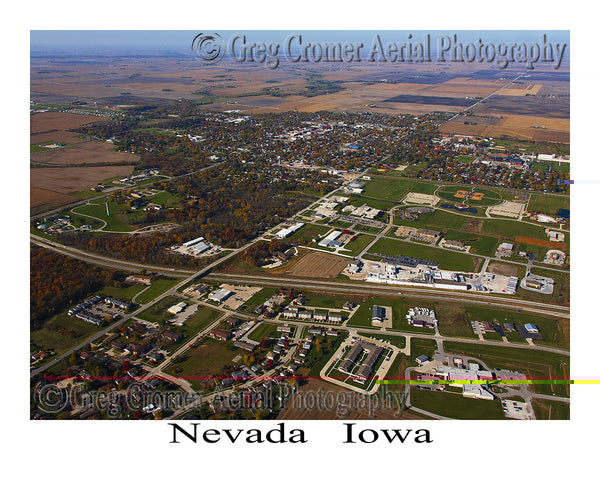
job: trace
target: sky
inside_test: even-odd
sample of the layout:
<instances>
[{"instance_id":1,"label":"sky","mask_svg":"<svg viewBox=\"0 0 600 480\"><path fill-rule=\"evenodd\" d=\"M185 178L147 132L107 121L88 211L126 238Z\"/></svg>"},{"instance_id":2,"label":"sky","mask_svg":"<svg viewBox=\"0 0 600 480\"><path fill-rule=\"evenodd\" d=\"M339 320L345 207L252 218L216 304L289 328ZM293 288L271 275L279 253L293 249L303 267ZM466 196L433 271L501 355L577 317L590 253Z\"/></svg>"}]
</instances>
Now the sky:
<instances>
[{"instance_id":1,"label":"sky","mask_svg":"<svg viewBox=\"0 0 600 480\"><path fill-rule=\"evenodd\" d=\"M192 39L204 31L130 30L30 30L31 53L56 50L79 52L88 51L97 51L102 49L132 51L189 51ZM384 41L403 42L408 41L408 34L412 34L415 39L420 40L427 33L431 34L432 40L437 41L437 36L457 33L461 42L473 42L480 38L485 42L499 43L504 42L539 42L542 34L546 33L549 41L569 44L569 30L515 30L511 31L503 30L474 31L458 30L447 31L431 30L394 31L386 30L266 30L213 30L226 40L237 33L245 33L255 42L283 42L289 34L299 33L314 41L362 42L369 44L377 32Z\"/></svg>"}]
</instances>

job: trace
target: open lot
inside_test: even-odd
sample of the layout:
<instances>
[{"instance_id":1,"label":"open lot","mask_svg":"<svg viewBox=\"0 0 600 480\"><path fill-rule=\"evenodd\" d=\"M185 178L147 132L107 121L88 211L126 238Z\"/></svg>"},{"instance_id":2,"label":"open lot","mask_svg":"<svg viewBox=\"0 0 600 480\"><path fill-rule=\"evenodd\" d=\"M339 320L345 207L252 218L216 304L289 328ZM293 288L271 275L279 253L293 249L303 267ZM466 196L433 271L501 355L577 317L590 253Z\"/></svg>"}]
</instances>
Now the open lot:
<instances>
[{"instance_id":1,"label":"open lot","mask_svg":"<svg viewBox=\"0 0 600 480\"><path fill-rule=\"evenodd\" d=\"M346 266L348 262L347 258L337 256L325 253L310 251L284 272L290 275L303 277L322 278L336 278Z\"/></svg>"}]
</instances>

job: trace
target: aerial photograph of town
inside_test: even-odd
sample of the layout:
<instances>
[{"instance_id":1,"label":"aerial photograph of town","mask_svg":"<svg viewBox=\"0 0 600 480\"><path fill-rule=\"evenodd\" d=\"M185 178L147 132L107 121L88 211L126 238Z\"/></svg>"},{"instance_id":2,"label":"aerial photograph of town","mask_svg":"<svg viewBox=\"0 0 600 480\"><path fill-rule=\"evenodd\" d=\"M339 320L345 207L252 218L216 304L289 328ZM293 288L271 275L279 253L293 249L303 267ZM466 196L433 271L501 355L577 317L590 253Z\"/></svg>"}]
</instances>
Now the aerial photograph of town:
<instances>
[{"instance_id":1,"label":"aerial photograph of town","mask_svg":"<svg viewBox=\"0 0 600 480\"><path fill-rule=\"evenodd\" d=\"M37 420L296 420L570 420L570 31L262 31L30 31L30 418ZM115 38L110 48L94 48L99 38Z\"/></svg>"}]
</instances>

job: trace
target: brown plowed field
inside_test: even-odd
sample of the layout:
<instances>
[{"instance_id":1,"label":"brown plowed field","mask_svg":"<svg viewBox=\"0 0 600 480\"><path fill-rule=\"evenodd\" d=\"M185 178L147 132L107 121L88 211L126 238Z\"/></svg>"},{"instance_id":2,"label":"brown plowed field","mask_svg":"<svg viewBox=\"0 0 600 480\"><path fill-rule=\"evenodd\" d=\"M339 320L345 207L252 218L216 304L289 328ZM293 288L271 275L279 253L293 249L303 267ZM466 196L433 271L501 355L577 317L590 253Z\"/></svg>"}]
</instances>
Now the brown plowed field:
<instances>
[{"instance_id":1,"label":"brown plowed field","mask_svg":"<svg viewBox=\"0 0 600 480\"><path fill-rule=\"evenodd\" d=\"M348 259L343 257L339 257L331 254L312 251L305 255L297 262L284 272L287 274L301 277L324 278L334 278L341 273L348 263Z\"/></svg>"},{"instance_id":2,"label":"brown plowed field","mask_svg":"<svg viewBox=\"0 0 600 480\"><path fill-rule=\"evenodd\" d=\"M566 248L566 244L558 242L553 242L541 240L525 237L520 236L516 236L515 239L516 242L529 244L533 245L546 247L555 249L562 250Z\"/></svg>"}]
</instances>

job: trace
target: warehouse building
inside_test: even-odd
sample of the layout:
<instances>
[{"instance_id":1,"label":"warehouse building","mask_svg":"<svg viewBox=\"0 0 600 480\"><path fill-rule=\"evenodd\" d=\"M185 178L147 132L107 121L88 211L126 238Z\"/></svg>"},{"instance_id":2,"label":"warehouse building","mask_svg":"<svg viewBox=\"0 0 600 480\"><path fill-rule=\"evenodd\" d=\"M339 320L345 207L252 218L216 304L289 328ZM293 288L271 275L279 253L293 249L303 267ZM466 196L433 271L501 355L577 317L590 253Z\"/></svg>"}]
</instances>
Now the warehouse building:
<instances>
[{"instance_id":1,"label":"warehouse building","mask_svg":"<svg viewBox=\"0 0 600 480\"><path fill-rule=\"evenodd\" d=\"M327 236L320 241L318 245L324 247L328 247L332 245L342 234L342 232L337 230L333 230L335 231L330 232Z\"/></svg>"},{"instance_id":2,"label":"warehouse building","mask_svg":"<svg viewBox=\"0 0 600 480\"><path fill-rule=\"evenodd\" d=\"M209 299L220 303L222 302L234 293L226 289L221 289L216 292L214 292L209 295Z\"/></svg>"}]
</instances>

